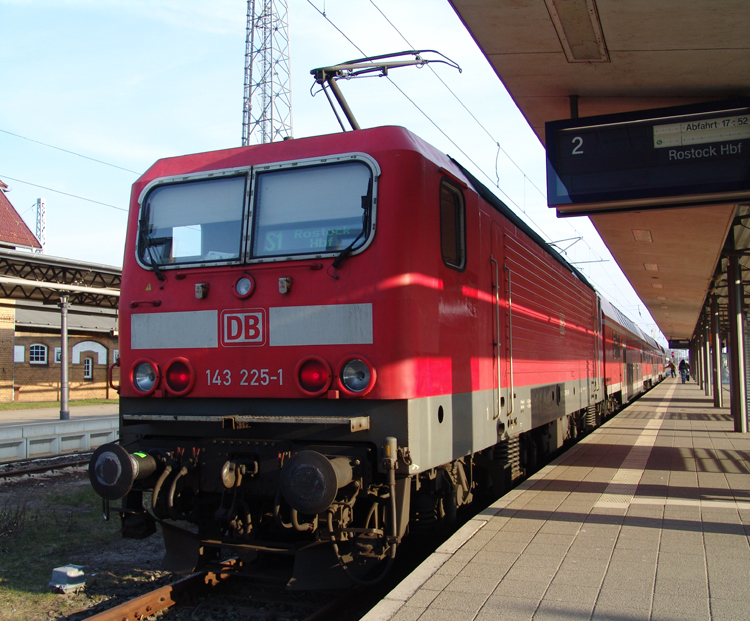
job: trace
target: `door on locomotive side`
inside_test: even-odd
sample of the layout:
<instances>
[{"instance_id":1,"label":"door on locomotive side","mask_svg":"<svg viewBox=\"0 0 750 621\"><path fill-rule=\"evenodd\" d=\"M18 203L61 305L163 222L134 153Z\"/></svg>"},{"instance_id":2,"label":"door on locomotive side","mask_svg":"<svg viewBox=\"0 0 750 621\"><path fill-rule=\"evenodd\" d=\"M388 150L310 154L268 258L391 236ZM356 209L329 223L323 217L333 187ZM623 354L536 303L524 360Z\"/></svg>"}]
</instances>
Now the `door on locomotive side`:
<instances>
[{"instance_id":1,"label":"door on locomotive side","mask_svg":"<svg viewBox=\"0 0 750 621\"><path fill-rule=\"evenodd\" d=\"M593 371L589 375L590 379L589 386L589 405L593 405L604 399L603 382L605 351L605 342L603 330L601 299L597 294L595 297L595 310L593 318L594 344L592 359L593 363Z\"/></svg>"},{"instance_id":2,"label":"door on locomotive side","mask_svg":"<svg viewBox=\"0 0 750 621\"><path fill-rule=\"evenodd\" d=\"M512 328L510 324L511 304L511 289L509 281L509 272L505 263L505 246L504 231L501 225L493 221L491 226L490 263L491 271L492 293L493 329L492 336L494 347L493 371L494 375L496 416L504 425L507 418L513 414L514 408L513 398L512 353Z\"/></svg>"}]
</instances>

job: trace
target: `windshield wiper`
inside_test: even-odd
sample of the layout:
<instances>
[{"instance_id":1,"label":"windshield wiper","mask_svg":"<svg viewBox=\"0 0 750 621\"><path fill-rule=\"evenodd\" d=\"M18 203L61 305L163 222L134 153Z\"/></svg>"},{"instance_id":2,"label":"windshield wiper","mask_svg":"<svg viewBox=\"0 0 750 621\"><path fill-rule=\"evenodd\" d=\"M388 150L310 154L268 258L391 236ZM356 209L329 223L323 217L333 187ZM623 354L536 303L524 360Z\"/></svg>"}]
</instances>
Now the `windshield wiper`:
<instances>
[{"instance_id":1,"label":"windshield wiper","mask_svg":"<svg viewBox=\"0 0 750 621\"><path fill-rule=\"evenodd\" d=\"M351 243L351 244L341 251L337 257L333 260L332 267L337 270L343 262L351 253L361 238L369 228L369 219L371 211L372 199L372 189L373 183L372 178L369 179L367 194L361 197L361 206L363 210L363 214L362 229L359 234Z\"/></svg>"}]
</instances>

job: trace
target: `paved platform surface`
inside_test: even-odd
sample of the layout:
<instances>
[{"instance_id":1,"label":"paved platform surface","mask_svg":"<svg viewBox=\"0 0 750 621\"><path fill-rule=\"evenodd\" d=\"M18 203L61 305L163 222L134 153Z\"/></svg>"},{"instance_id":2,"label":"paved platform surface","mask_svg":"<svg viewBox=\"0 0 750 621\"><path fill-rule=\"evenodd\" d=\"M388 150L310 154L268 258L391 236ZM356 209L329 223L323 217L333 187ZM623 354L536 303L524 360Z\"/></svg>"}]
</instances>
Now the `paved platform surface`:
<instances>
[{"instance_id":1,"label":"paved platform surface","mask_svg":"<svg viewBox=\"0 0 750 621\"><path fill-rule=\"evenodd\" d=\"M48 422L60 421L60 408L38 408L0 411L0 425L15 425L27 423ZM70 420L76 420L84 418L111 416L117 416L119 411L119 401L113 400L112 404L106 404L79 406L73 404L69 406Z\"/></svg>"},{"instance_id":2,"label":"paved platform surface","mask_svg":"<svg viewBox=\"0 0 750 621\"><path fill-rule=\"evenodd\" d=\"M363 618L368 621L392 619L396 621L525 620L726 620L750 619L750 436L734 433L728 407L717 409L693 381L684 385L670 377L558 459L471 520Z\"/></svg>"}]
</instances>

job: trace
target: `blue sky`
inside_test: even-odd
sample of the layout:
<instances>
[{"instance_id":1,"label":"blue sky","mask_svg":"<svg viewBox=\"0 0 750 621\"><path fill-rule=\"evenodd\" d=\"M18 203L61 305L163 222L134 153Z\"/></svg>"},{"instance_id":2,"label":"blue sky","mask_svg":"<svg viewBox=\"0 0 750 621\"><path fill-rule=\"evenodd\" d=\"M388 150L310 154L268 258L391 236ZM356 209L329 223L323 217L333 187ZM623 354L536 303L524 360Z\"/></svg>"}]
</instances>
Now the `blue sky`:
<instances>
[{"instance_id":1,"label":"blue sky","mask_svg":"<svg viewBox=\"0 0 750 621\"><path fill-rule=\"evenodd\" d=\"M241 0L0 0L2 95L0 99L0 178L13 188L8 197L33 230L36 198L47 199L47 254L118 266L122 264L126 216L130 187L140 173L161 157L232 147L241 144L246 2ZM605 295L649 333L655 325L587 219L558 220L545 203L544 150L449 5L445 0L289 0L294 132L296 138L340 131L323 95L312 97L310 69L360 57L360 53L313 7L317 8L369 56L411 48L436 49L460 64L462 73L438 64L434 69L462 101L461 105L428 68L394 70L390 76L430 118L426 118L388 80L375 78L343 82L341 87L362 126L403 125L463 163L488 185L500 182L496 194L552 241L584 236L566 254ZM120 167L116 168L39 144L41 142Z\"/></svg>"}]
</instances>

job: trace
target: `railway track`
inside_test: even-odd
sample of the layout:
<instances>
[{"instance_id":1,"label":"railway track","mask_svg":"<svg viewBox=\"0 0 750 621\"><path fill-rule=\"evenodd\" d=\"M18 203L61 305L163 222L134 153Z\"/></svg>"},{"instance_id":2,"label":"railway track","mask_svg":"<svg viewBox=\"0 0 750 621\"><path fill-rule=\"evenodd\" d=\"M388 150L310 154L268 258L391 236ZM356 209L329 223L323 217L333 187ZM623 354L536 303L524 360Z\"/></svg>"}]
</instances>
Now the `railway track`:
<instances>
[{"instance_id":1,"label":"railway track","mask_svg":"<svg viewBox=\"0 0 750 621\"><path fill-rule=\"evenodd\" d=\"M5 478L21 477L25 475L38 474L56 470L87 465L92 454L91 450L83 453L73 453L62 456L54 456L47 458L38 458L27 460L17 460L0 464L0 479Z\"/></svg>"},{"instance_id":2,"label":"railway track","mask_svg":"<svg viewBox=\"0 0 750 621\"><path fill-rule=\"evenodd\" d=\"M237 559L231 559L216 566L191 575L105 610L84 618L88 621L140 621L158 613L165 613L158 618L166 620L191 619L221 619L227 621L318 621L329 618L343 619L342 610L347 607L347 602L358 592L358 586L343 592L303 592L291 593L284 588L285 580L274 580L273 576L246 572L242 563Z\"/></svg>"}]
</instances>

